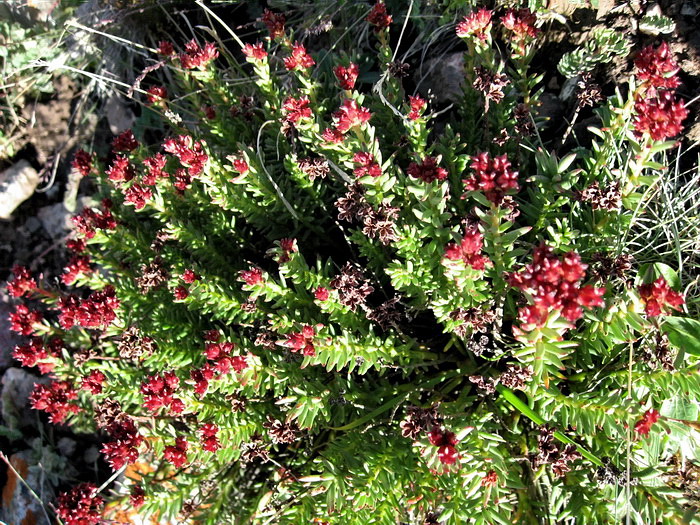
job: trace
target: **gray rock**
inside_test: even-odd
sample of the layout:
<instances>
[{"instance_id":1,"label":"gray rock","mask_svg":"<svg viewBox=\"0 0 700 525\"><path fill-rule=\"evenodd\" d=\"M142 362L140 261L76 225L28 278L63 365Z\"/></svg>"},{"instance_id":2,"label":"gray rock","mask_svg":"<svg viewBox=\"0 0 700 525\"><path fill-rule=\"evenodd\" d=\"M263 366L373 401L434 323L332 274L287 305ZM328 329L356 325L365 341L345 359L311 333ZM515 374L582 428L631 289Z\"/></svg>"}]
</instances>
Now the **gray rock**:
<instances>
[{"instance_id":1,"label":"gray rock","mask_svg":"<svg viewBox=\"0 0 700 525\"><path fill-rule=\"evenodd\" d=\"M9 460L16 474L12 470L8 471L7 481L2 490L3 499L0 509L0 520L10 525L30 524L41 525L50 525L47 515L39 501L31 493L27 485L29 485L36 494L45 501L49 501L50 495L46 493L52 489L45 483L42 471L42 467L37 465L35 455L32 450L26 450L10 456Z\"/></svg>"},{"instance_id":2,"label":"gray rock","mask_svg":"<svg viewBox=\"0 0 700 525\"><path fill-rule=\"evenodd\" d=\"M6 291L6 282L0 282L0 372L5 369L11 366L13 362L12 353L15 345L19 344L22 340L15 333L10 330L10 323L8 317L14 308Z\"/></svg>"},{"instance_id":3,"label":"gray rock","mask_svg":"<svg viewBox=\"0 0 700 525\"><path fill-rule=\"evenodd\" d=\"M28 398L36 383L47 383L51 380L46 377L41 378L33 375L20 368L9 368L4 373L1 380L2 388L0 395L0 414L8 431L14 433L23 428L34 425L37 420L35 412L31 407Z\"/></svg>"},{"instance_id":4,"label":"gray rock","mask_svg":"<svg viewBox=\"0 0 700 525\"><path fill-rule=\"evenodd\" d=\"M37 216L43 227L52 239L57 240L65 235L69 232L71 223L70 219L71 215L66 209L63 203L58 203L40 208L37 212Z\"/></svg>"},{"instance_id":5,"label":"gray rock","mask_svg":"<svg viewBox=\"0 0 700 525\"><path fill-rule=\"evenodd\" d=\"M91 446L85 450L83 457L84 461L89 465L93 464L98 460L100 456L100 452L97 447Z\"/></svg>"},{"instance_id":6,"label":"gray rock","mask_svg":"<svg viewBox=\"0 0 700 525\"><path fill-rule=\"evenodd\" d=\"M59 439L57 444L57 448L61 455L65 457L70 457L76 452L77 444L75 440L68 437L63 437Z\"/></svg>"},{"instance_id":7,"label":"gray rock","mask_svg":"<svg viewBox=\"0 0 700 525\"><path fill-rule=\"evenodd\" d=\"M111 132L116 135L132 127L132 126L136 119L136 117L133 112L124 102L123 98L117 95L113 95L106 101L105 108L107 118Z\"/></svg>"},{"instance_id":8,"label":"gray rock","mask_svg":"<svg viewBox=\"0 0 700 525\"><path fill-rule=\"evenodd\" d=\"M418 71L416 81L418 89L425 96L433 95L437 103L451 102L455 102L461 99L463 95L463 87L465 76L464 60L463 53L457 52L426 60Z\"/></svg>"},{"instance_id":9,"label":"gray rock","mask_svg":"<svg viewBox=\"0 0 700 525\"><path fill-rule=\"evenodd\" d=\"M11 215L20 204L32 196L40 181L40 177L37 171L25 160L21 160L0 174L0 219L9 219Z\"/></svg>"}]
</instances>

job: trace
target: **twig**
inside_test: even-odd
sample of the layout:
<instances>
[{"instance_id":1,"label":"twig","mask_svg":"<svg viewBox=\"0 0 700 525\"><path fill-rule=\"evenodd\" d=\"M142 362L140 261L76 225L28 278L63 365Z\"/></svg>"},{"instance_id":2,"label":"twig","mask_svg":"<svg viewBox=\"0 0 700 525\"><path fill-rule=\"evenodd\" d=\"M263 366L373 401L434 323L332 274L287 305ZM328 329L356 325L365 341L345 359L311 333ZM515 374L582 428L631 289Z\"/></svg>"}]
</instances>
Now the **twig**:
<instances>
[{"instance_id":1,"label":"twig","mask_svg":"<svg viewBox=\"0 0 700 525\"><path fill-rule=\"evenodd\" d=\"M45 516L48 523L51 523L51 520L47 510L42 500L36 493L32 488L22 477L12 464L4 453L0 452L0 458L7 466L13 473L16 477L29 491L32 496L38 501L41 508ZM60 525L63 525L62 521L57 517L56 519Z\"/></svg>"}]
</instances>

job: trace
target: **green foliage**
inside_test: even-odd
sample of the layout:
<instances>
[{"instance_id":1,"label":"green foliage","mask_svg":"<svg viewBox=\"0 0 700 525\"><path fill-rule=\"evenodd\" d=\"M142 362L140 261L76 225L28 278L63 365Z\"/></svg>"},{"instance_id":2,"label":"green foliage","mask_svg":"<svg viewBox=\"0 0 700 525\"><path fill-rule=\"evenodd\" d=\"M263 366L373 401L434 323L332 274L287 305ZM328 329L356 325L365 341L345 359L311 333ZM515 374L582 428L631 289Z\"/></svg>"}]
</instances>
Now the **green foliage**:
<instances>
[{"instance_id":1,"label":"green foliage","mask_svg":"<svg viewBox=\"0 0 700 525\"><path fill-rule=\"evenodd\" d=\"M175 110L187 118L169 120L170 131L152 144L145 134L124 156L134 168L134 178L122 177L96 160L91 175L110 204L115 224L92 224L99 211L85 212L77 222L95 269L74 282L75 299L46 281L34 292L49 309L36 335L63 337L62 355L53 359L56 376L79 385L95 371L105 375L102 391L80 392L81 412L68 417L73 424L91 426L94 412L109 442L139 438L137 445L120 445L147 467L139 480L124 481L145 489L144 513L158 520L206 523L479 523L566 523L669 522L686 514L684 494L666 481L678 453L697 459L698 323L683 313L677 294L689 276L648 252L642 265L628 259L625 240L638 228L642 208L664 211L664 201L654 192L668 145L634 133L634 83L627 98L618 93L597 109L601 127L591 127L592 145L571 150L542 143L530 113L542 92L541 77L529 71L538 46L534 31L522 36L497 27L508 46L491 45L494 37L465 36L467 73L463 103L441 118L430 101L409 100L404 84L390 75L397 48L388 29L373 30L355 5L338 15L353 18L371 46L350 48L339 28L306 44L318 67L292 65L302 54L290 32L260 42L265 54L247 57L237 50L188 70L177 56L166 59L169 98L151 105L151 114ZM565 70L574 75L629 49L629 44L609 30L600 30L592 45L564 58ZM509 88L484 112L484 91L475 89L473 75L504 74ZM351 55L363 66L359 82L341 90L330 66L347 65ZM596 206L584 195L619 182L619 207ZM126 437L102 421L110 410L133 421L136 429ZM165 153L164 176L152 177L148 164L161 145ZM119 306L89 298L92 290L109 291L113 286ZM652 296L643 289L661 276L669 286ZM438 29L427 15L421 22L421 39ZM408 16L395 4L394 24ZM223 28L242 47L234 28Z\"/></svg>"},{"instance_id":2,"label":"green foliage","mask_svg":"<svg viewBox=\"0 0 700 525\"><path fill-rule=\"evenodd\" d=\"M584 45L563 55L557 66L558 71L567 78L572 78L592 70L599 64L608 63L612 61L616 55L627 55L632 44L622 33L608 28L595 28Z\"/></svg>"}]
</instances>

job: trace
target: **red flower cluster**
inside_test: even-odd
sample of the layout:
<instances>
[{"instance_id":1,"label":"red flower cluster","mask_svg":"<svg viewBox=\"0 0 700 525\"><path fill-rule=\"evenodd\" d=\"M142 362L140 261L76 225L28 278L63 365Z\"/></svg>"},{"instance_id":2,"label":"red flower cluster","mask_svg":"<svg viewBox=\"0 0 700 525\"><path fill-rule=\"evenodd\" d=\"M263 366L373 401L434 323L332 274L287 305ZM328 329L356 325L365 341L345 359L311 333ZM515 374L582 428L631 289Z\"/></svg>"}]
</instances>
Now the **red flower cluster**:
<instances>
[{"instance_id":1,"label":"red flower cluster","mask_svg":"<svg viewBox=\"0 0 700 525\"><path fill-rule=\"evenodd\" d=\"M333 115L336 130L342 134L346 133L353 128L357 126L361 126L370 120L371 114L368 109L358 105L356 101L351 99L346 99L340 108Z\"/></svg>"},{"instance_id":2,"label":"red flower cluster","mask_svg":"<svg viewBox=\"0 0 700 525\"><path fill-rule=\"evenodd\" d=\"M84 235L85 238L90 239L96 235L95 229L112 230L116 228L117 224L110 210L111 202L104 200L102 211L96 211L90 208L86 208L78 215L72 217L72 221L77 231Z\"/></svg>"},{"instance_id":3,"label":"red flower cluster","mask_svg":"<svg viewBox=\"0 0 700 525\"><path fill-rule=\"evenodd\" d=\"M304 325L301 332L290 333L285 341L279 342L280 345L290 349L293 353L301 352L307 356L312 356L316 353L313 341L315 336L315 330L313 326L308 325Z\"/></svg>"},{"instance_id":4,"label":"red flower cluster","mask_svg":"<svg viewBox=\"0 0 700 525\"><path fill-rule=\"evenodd\" d=\"M163 171L167 161L167 157L161 153L157 153L155 156L147 158L143 160L143 165L146 169L146 173L142 178L142 183L149 186L156 184L157 180L164 179L169 177L168 173Z\"/></svg>"},{"instance_id":5,"label":"red flower cluster","mask_svg":"<svg viewBox=\"0 0 700 525\"><path fill-rule=\"evenodd\" d=\"M133 487L133 488L130 494L129 500L134 509L138 510L145 502L145 491L141 485L137 485Z\"/></svg>"},{"instance_id":6,"label":"red flower cluster","mask_svg":"<svg viewBox=\"0 0 700 525\"><path fill-rule=\"evenodd\" d=\"M153 86L148 88L146 92L146 97L149 104L154 104L167 99L168 92L166 88L162 86Z\"/></svg>"},{"instance_id":7,"label":"red flower cluster","mask_svg":"<svg viewBox=\"0 0 700 525\"><path fill-rule=\"evenodd\" d=\"M185 45L185 51L179 54L180 63L184 69L193 69L197 68L204 69L208 64L219 56L219 52L214 44L209 42L205 44L204 48L200 48L195 39L193 39Z\"/></svg>"},{"instance_id":8,"label":"red flower cluster","mask_svg":"<svg viewBox=\"0 0 700 525\"><path fill-rule=\"evenodd\" d=\"M40 338L34 337L27 344L15 347L13 353L13 357L23 365L21 366L30 367L37 366L41 374L46 374L52 371L55 366L54 359L63 345L63 341L58 338L51 339L47 347Z\"/></svg>"},{"instance_id":9,"label":"red flower cluster","mask_svg":"<svg viewBox=\"0 0 700 525\"><path fill-rule=\"evenodd\" d=\"M200 277L191 269L186 269L183 273L181 277L183 281L187 284L192 284L194 281L199 280Z\"/></svg>"},{"instance_id":10,"label":"red flower cluster","mask_svg":"<svg viewBox=\"0 0 700 525\"><path fill-rule=\"evenodd\" d=\"M527 8L522 8L517 10L513 9L509 9L503 17L501 17L501 22L505 29L512 32L512 42L516 48L522 53L525 45L528 41L537 37L539 31L535 26L537 19L536 15Z\"/></svg>"},{"instance_id":11,"label":"red flower cluster","mask_svg":"<svg viewBox=\"0 0 700 525\"><path fill-rule=\"evenodd\" d=\"M354 63L350 63L347 67L339 65L334 68L333 71L339 83L340 89L351 90L355 87L356 80L359 74L359 69L358 65Z\"/></svg>"},{"instance_id":12,"label":"red flower cluster","mask_svg":"<svg viewBox=\"0 0 700 525\"><path fill-rule=\"evenodd\" d=\"M290 71L295 70L303 70L313 66L315 63L314 59L309 55L308 55L304 46L298 43L294 43L292 46L292 53L289 57L285 57L283 60L286 69Z\"/></svg>"},{"instance_id":13,"label":"red flower cluster","mask_svg":"<svg viewBox=\"0 0 700 525\"><path fill-rule=\"evenodd\" d=\"M135 463L139 457L138 448L143 441L143 437L139 433L132 419L127 417L121 417L106 429L112 440L104 444L101 451L105 456L112 469L116 471L120 469L125 465Z\"/></svg>"},{"instance_id":14,"label":"red flower cluster","mask_svg":"<svg viewBox=\"0 0 700 525\"><path fill-rule=\"evenodd\" d=\"M206 423L199 429L201 433L202 439L202 448L207 451L212 452L216 452L220 447L221 449L221 444L218 439L217 434L219 430L218 426L212 423Z\"/></svg>"},{"instance_id":15,"label":"red flower cluster","mask_svg":"<svg viewBox=\"0 0 700 525\"><path fill-rule=\"evenodd\" d=\"M175 446L167 446L164 450L164 459L170 462L177 468L183 467L187 462L187 454L188 444L185 437L180 436L176 438L176 442Z\"/></svg>"},{"instance_id":16,"label":"red flower cluster","mask_svg":"<svg viewBox=\"0 0 700 525\"><path fill-rule=\"evenodd\" d=\"M635 95L635 109L636 115L634 120L635 134L639 137L647 135L656 141L661 141L679 134L683 128L681 123L689 114L684 102L674 97L674 89L680 85L680 81L676 75L678 71L678 66L667 44L663 43L655 50L650 45L640 52L634 63L638 70L636 76L642 81Z\"/></svg>"},{"instance_id":17,"label":"red flower cluster","mask_svg":"<svg viewBox=\"0 0 700 525\"><path fill-rule=\"evenodd\" d=\"M133 183L124 193L126 202L133 204L137 210L144 208L147 201L153 197L152 189L148 188L137 183Z\"/></svg>"},{"instance_id":18,"label":"red flower cluster","mask_svg":"<svg viewBox=\"0 0 700 525\"><path fill-rule=\"evenodd\" d=\"M92 370L89 375L83 378L81 384L81 389L86 390L93 394L98 394L102 393L103 389L103 384L106 379L106 377L101 371L97 370Z\"/></svg>"},{"instance_id":19,"label":"red flower cluster","mask_svg":"<svg viewBox=\"0 0 700 525\"><path fill-rule=\"evenodd\" d=\"M83 483L70 490L69 492L60 494L57 499L57 506L56 510L58 517L62 520L65 525L96 525L101 522L102 510L105 501L97 494L97 486L91 483Z\"/></svg>"},{"instance_id":20,"label":"red flower cluster","mask_svg":"<svg viewBox=\"0 0 700 525\"><path fill-rule=\"evenodd\" d=\"M66 243L66 249L76 253L80 253L84 252L87 246L85 241L82 239L69 239Z\"/></svg>"},{"instance_id":21,"label":"red flower cluster","mask_svg":"<svg viewBox=\"0 0 700 525\"><path fill-rule=\"evenodd\" d=\"M163 148L166 152L176 156L182 165L188 168L189 175L196 176L200 174L203 170L205 165L208 160L208 156L204 151L202 143L198 141L194 141L192 137L188 135L181 135L174 138L167 139L163 144Z\"/></svg>"},{"instance_id":22,"label":"red flower cluster","mask_svg":"<svg viewBox=\"0 0 700 525\"><path fill-rule=\"evenodd\" d=\"M265 8L262 18L262 21L267 27L271 39L275 39L278 37L284 36L284 27L286 20L284 15L275 13Z\"/></svg>"},{"instance_id":23,"label":"red flower cluster","mask_svg":"<svg viewBox=\"0 0 700 525\"><path fill-rule=\"evenodd\" d=\"M175 169L173 186L175 187L177 191L181 193L185 191L189 187L192 182L192 176L183 168Z\"/></svg>"},{"instance_id":24,"label":"red flower cluster","mask_svg":"<svg viewBox=\"0 0 700 525\"><path fill-rule=\"evenodd\" d=\"M30 310L25 304L19 304L16 307L14 312L10 313L9 318L11 331L12 330L22 335L28 336L34 334L34 325L41 322L43 318L42 314L38 311Z\"/></svg>"},{"instance_id":25,"label":"red flower cluster","mask_svg":"<svg viewBox=\"0 0 700 525\"><path fill-rule=\"evenodd\" d=\"M447 178L448 174L447 170L437 166L437 158L427 156L423 159L422 163L411 162L407 169L407 173L412 177L420 179L427 183L430 183L436 180L441 181Z\"/></svg>"},{"instance_id":26,"label":"red flower cluster","mask_svg":"<svg viewBox=\"0 0 700 525\"><path fill-rule=\"evenodd\" d=\"M510 285L528 293L533 297L534 304L519 309L519 318L522 324L520 329L527 331L543 326L552 311L561 310L562 316L572 323L584 316L582 307L590 308L596 306L602 306L605 288L597 288L590 285L580 287L580 281L584 278L587 265L582 263L579 255L574 252L567 253L561 259L554 255L552 248L543 244L535 249L532 263L527 265L523 271L510 274L508 278Z\"/></svg>"},{"instance_id":27,"label":"red flower cluster","mask_svg":"<svg viewBox=\"0 0 700 525\"><path fill-rule=\"evenodd\" d=\"M374 26L374 31L378 32L390 26L392 20L392 16L388 14L386 6L383 2L379 1L373 7L366 19L367 22Z\"/></svg>"},{"instance_id":28,"label":"red flower cluster","mask_svg":"<svg viewBox=\"0 0 700 525\"><path fill-rule=\"evenodd\" d=\"M64 269L64 272L61 277L64 284L69 285L75 281L80 274L88 274L93 270L90 266L90 258L86 255L76 255L71 258L68 264Z\"/></svg>"},{"instance_id":29,"label":"red flower cluster","mask_svg":"<svg viewBox=\"0 0 700 525\"><path fill-rule=\"evenodd\" d=\"M483 8L478 11L473 12L469 15L464 17L463 21L458 24L456 28L456 33L458 37L463 38L474 36L483 42L487 41L490 33L492 17L492 11L484 8Z\"/></svg>"},{"instance_id":30,"label":"red flower cluster","mask_svg":"<svg viewBox=\"0 0 700 525\"><path fill-rule=\"evenodd\" d=\"M248 163L242 158L233 158L232 163L234 170L244 176L250 169Z\"/></svg>"},{"instance_id":31,"label":"red flower cluster","mask_svg":"<svg viewBox=\"0 0 700 525\"><path fill-rule=\"evenodd\" d=\"M234 348L234 344L230 342L216 343L218 342L208 342L205 347L205 355L207 359L213 361L214 369L220 374L226 374L233 370L240 372L248 367L246 356L232 356L231 354Z\"/></svg>"},{"instance_id":32,"label":"red flower cluster","mask_svg":"<svg viewBox=\"0 0 700 525\"><path fill-rule=\"evenodd\" d=\"M408 114L408 119L414 121L418 119L422 114L426 106L426 101L419 96L409 96L410 111Z\"/></svg>"},{"instance_id":33,"label":"red flower cluster","mask_svg":"<svg viewBox=\"0 0 700 525\"><path fill-rule=\"evenodd\" d=\"M456 449L457 440L454 433L441 428L435 425L432 430L428 434L428 438L430 443L438 448L438 457L441 462L446 465L450 465L455 463L459 456L459 455Z\"/></svg>"},{"instance_id":34,"label":"red flower cluster","mask_svg":"<svg viewBox=\"0 0 700 525\"><path fill-rule=\"evenodd\" d=\"M658 316L667 312L669 308L679 310L684 303L683 295L671 289L666 280L661 276L652 283L644 284L638 287L639 294L642 300L645 304L645 312L647 316L652 317Z\"/></svg>"},{"instance_id":35,"label":"red flower cluster","mask_svg":"<svg viewBox=\"0 0 700 525\"><path fill-rule=\"evenodd\" d=\"M95 291L88 296L88 298L81 300L74 295L71 295L60 298L58 303L59 315L59 320L61 327L67 330L76 325L86 328L105 328L113 322L117 318L115 310L119 307L120 303L116 297L114 287L108 284L103 290Z\"/></svg>"},{"instance_id":36,"label":"red flower cluster","mask_svg":"<svg viewBox=\"0 0 700 525\"><path fill-rule=\"evenodd\" d=\"M661 141L678 135L683 129L682 122L688 115L688 111L683 101L676 99L671 91L658 92L656 97L649 98L641 95L635 95L635 110L637 114L634 119L635 133L639 138L646 134L656 141Z\"/></svg>"},{"instance_id":37,"label":"red flower cluster","mask_svg":"<svg viewBox=\"0 0 700 525\"><path fill-rule=\"evenodd\" d=\"M115 182L123 182L131 180L134 176L135 172L134 166L129 161L127 157L118 154L113 161L112 165L105 171L109 179Z\"/></svg>"},{"instance_id":38,"label":"red flower cluster","mask_svg":"<svg viewBox=\"0 0 700 525\"><path fill-rule=\"evenodd\" d=\"M69 414L79 412L81 408L70 402L78 398L78 394L69 381L53 381L47 385L43 384L37 384L29 397L31 404L34 409L45 411L49 414L49 421L52 423L62 423Z\"/></svg>"},{"instance_id":39,"label":"red flower cluster","mask_svg":"<svg viewBox=\"0 0 700 525\"><path fill-rule=\"evenodd\" d=\"M248 61L264 60L268 55L267 51L265 50L262 42L258 42L255 44L245 44L242 50Z\"/></svg>"},{"instance_id":40,"label":"red flower cluster","mask_svg":"<svg viewBox=\"0 0 700 525\"><path fill-rule=\"evenodd\" d=\"M328 300L330 296L330 293L328 289L324 287L319 287L314 290L314 295L315 299L322 302Z\"/></svg>"},{"instance_id":41,"label":"red flower cluster","mask_svg":"<svg viewBox=\"0 0 700 525\"><path fill-rule=\"evenodd\" d=\"M636 75L637 79L642 81L639 88L653 90L660 88L674 89L680 86L680 79L675 75L679 72L679 67L667 43L663 42L656 50L650 45L640 51L633 63L638 71Z\"/></svg>"},{"instance_id":42,"label":"red flower cluster","mask_svg":"<svg viewBox=\"0 0 700 525\"><path fill-rule=\"evenodd\" d=\"M488 257L481 254L483 246L483 237L476 226L467 228L460 244L454 243L450 243L446 246L445 255L447 259L456 261L460 260L469 266L476 270L483 270L489 261Z\"/></svg>"},{"instance_id":43,"label":"red flower cluster","mask_svg":"<svg viewBox=\"0 0 700 525\"><path fill-rule=\"evenodd\" d=\"M92 167L92 158L90 154L83 150L79 148L76 152L71 163L72 168L82 175L82 176L86 176L90 174Z\"/></svg>"},{"instance_id":44,"label":"red flower cluster","mask_svg":"<svg viewBox=\"0 0 700 525\"><path fill-rule=\"evenodd\" d=\"M167 57L171 56L175 53L174 48L172 43L168 41L160 41L157 51L158 54Z\"/></svg>"},{"instance_id":45,"label":"red flower cluster","mask_svg":"<svg viewBox=\"0 0 700 525\"><path fill-rule=\"evenodd\" d=\"M636 422L634 428L636 432L642 435L647 436L649 433L652 425L657 422L660 416L659 412L653 409L648 409L640 420Z\"/></svg>"},{"instance_id":46,"label":"red flower cluster","mask_svg":"<svg viewBox=\"0 0 700 525\"><path fill-rule=\"evenodd\" d=\"M467 179L462 180L466 189L470 191L482 191L487 198L498 206L503 200L504 195L511 190L517 191L519 189L518 180L518 172L511 169L511 164L505 154L497 157L491 158L487 152L484 152L472 157L471 168L475 173Z\"/></svg>"},{"instance_id":47,"label":"red flower cluster","mask_svg":"<svg viewBox=\"0 0 700 525\"><path fill-rule=\"evenodd\" d=\"M382 171L373 154L366 152L359 152L354 154L353 162L358 165L353 172L357 177L369 176L378 177L382 175Z\"/></svg>"},{"instance_id":48,"label":"red flower cluster","mask_svg":"<svg viewBox=\"0 0 700 525\"><path fill-rule=\"evenodd\" d=\"M252 268L246 271L241 271L239 274L241 279L249 286L255 286L263 283L263 277L262 270L258 268Z\"/></svg>"},{"instance_id":49,"label":"red flower cluster","mask_svg":"<svg viewBox=\"0 0 700 525\"><path fill-rule=\"evenodd\" d=\"M310 101L308 97L304 95L298 99L291 97L287 97L283 103L282 109L286 121L293 124L298 123L303 118L312 118L312 111L310 105Z\"/></svg>"},{"instance_id":50,"label":"red flower cluster","mask_svg":"<svg viewBox=\"0 0 700 525\"><path fill-rule=\"evenodd\" d=\"M342 143L344 139L343 133L333 128L326 128L322 134L322 137L326 142L336 144Z\"/></svg>"},{"instance_id":51,"label":"red flower cluster","mask_svg":"<svg viewBox=\"0 0 700 525\"><path fill-rule=\"evenodd\" d=\"M169 407L172 413L177 414L181 413L184 409L184 403L173 395L179 387L179 380L174 372L167 372L162 376L154 375L149 377L141 386L141 391L144 395L144 407L150 411L155 412L162 407Z\"/></svg>"},{"instance_id":52,"label":"red flower cluster","mask_svg":"<svg viewBox=\"0 0 700 525\"><path fill-rule=\"evenodd\" d=\"M131 129L127 129L116 137L115 138L112 143L112 151L116 153L119 152L130 152L138 148L139 144L136 140Z\"/></svg>"},{"instance_id":53,"label":"red flower cluster","mask_svg":"<svg viewBox=\"0 0 700 525\"><path fill-rule=\"evenodd\" d=\"M37 284L34 278L32 278L27 268L16 264L12 269L14 279L7 284L7 290L10 296L17 298L21 297L25 294L36 290Z\"/></svg>"}]
</instances>

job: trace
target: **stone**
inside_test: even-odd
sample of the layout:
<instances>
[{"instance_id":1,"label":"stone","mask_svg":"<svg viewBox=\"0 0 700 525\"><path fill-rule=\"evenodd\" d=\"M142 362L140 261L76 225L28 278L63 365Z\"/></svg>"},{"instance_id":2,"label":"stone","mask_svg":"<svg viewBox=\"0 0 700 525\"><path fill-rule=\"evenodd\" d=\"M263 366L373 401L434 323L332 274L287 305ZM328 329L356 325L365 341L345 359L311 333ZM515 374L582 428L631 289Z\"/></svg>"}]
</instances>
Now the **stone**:
<instances>
[{"instance_id":1,"label":"stone","mask_svg":"<svg viewBox=\"0 0 700 525\"><path fill-rule=\"evenodd\" d=\"M19 205L32 196L40 181L40 175L24 158L0 174L0 219L10 219L11 215Z\"/></svg>"},{"instance_id":2,"label":"stone","mask_svg":"<svg viewBox=\"0 0 700 525\"><path fill-rule=\"evenodd\" d=\"M2 490L2 505L0 509L0 521L12 525L50 525L46 512L40 503L30 491L27 485L29 485L36 494L42 494L48 502L47 488L43 478L42 467L37 465L35 461L33 451L26 450L12 455L8 458L14 470L8 469L6 482Z\"/></svg>"},{"instance_id":3,"label":"stone","mask_svg":"<svg viewBox=\"0 0 700 525\"><path fill-rule=\"evenodd\" d=\"M433 95L436 103L457 102L463 97L463 86L465 78L464 58L463 53L457 52L434 58L426 61L417 73L416 78L417 87L421 94L426 97Z\"/></svg>"},{"instance_id":4,"label":"stone","mask_svg":"<svg viewBox=\"0 0 700 525\"><path fill-rule=\"evenodd\" d=\"M14 332L10 330L10 323L8 317L10 313L15 309L9 296L6 291L6 282L0 282L0 373L5 369L11 366L13 362L12 353L15 345L20 344L22 339Z\"/></svg>"},{"instance_id":5,"label":"stone","mask_svg":"<svg viewBox=\"0 0 700 525\"><path fill-rule=\"evenodd\" d=\"M71 215L66 209L63 203L60 202L55 204L40 208L37 212L37 216L44 229L53 240L58 240L69 232L71 223L70 219Z\"/></svg>"},{"instance_id":6,"label":"stone","mask_svg":"<svg viewBox=\"0 0 700 525\"><path fill-rule=\"evenodd\" d=\"M61 455L67 458L73 455L76 451L77 447L77 443L74 439L67 437L61 437L57 443L57 448Z\"/></svg>"},{"instance_id":7,"label":"stone","mask_svg":"<svg viewBox=\"0 0 700 525\"><path fill-rule=\"evenodd\" d=\"M2 389L0 393L0 414L8 431L15 433L23 428L35 425L37 420L35 411L31 407L28 398L37 383L47 383L51 380L47 377L41 378L33 375L20 368L11 367L7 369L3 375L1 381Z\"/></svg>"},{"instance_id":8,"label":"stone","mask_svg":"<svg viewBox=\"0 0 700 525\"><path fill-rule=\"evenodd\" d=\"M132 127L136 119L136 117L133 112L124 102L123 98L117 95L112 95L107 101L105 105L105 110L111 133L116 135Z\"/></svg>"}]
</instances>

